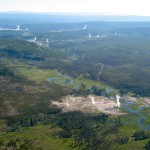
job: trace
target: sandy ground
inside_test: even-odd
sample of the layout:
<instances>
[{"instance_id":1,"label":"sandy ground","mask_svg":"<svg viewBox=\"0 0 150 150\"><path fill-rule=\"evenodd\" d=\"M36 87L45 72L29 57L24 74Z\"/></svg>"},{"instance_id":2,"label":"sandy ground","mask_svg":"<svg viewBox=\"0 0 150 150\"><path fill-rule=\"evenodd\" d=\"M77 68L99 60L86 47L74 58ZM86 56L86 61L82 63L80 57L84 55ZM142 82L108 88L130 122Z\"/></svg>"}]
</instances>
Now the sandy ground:
<instances>
[{"instance_id":1,"label":"sandy ground","mask_svg":"<svg viewBox=\"0 0 150 150\"><path fill-rule=\"evenodd\" d=\"M108 114L115 115L119 115L123 113L116 107L117 102L118 101L114 100L104 97L100 96L90 95L85 97L81 96L74 96L68 95L70 96L63 97L61 101L60 102L56 101L53 101L52 104L62 108L64 112L71 111L80 111L88 113L100 113L102 112Z\"/></svg>"}]
</instances>

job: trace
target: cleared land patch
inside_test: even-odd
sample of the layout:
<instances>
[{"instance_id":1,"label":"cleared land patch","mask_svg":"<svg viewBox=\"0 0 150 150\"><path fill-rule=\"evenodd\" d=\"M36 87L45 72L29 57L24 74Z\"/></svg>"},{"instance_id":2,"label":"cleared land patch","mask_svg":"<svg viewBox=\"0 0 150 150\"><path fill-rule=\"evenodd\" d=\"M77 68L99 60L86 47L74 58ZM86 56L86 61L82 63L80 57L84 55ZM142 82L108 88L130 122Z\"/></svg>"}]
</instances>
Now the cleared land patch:
<instances>
[{"instance_id":1,"label":"cleared land patch","mask_svg":"<svg viewBox=\"0 0 150 150\"><path fill-rule=\"evenodd\" d=\"M122 114L122 113L116 106L116 101L105 97L92 95L86 96L72 96L68 95L70 96L63 97L60 102L58 101L53 101L52 104L62 108L62 109L64 112L71 111L80 111L88 113L102 113L102 112L107 114L116 115Z\"/></svg>"}]
</instances>

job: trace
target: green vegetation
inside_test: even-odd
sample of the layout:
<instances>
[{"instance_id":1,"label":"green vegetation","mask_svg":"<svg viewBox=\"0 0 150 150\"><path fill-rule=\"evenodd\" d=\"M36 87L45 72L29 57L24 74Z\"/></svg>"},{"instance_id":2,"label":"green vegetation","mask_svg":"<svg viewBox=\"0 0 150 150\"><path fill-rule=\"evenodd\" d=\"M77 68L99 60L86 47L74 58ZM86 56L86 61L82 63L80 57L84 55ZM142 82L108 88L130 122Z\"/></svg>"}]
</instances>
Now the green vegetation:
<instances>
[{"instance_id":1,"label":"green vegetation","mask_svg":"<svg viewBox=\"0 0 150 150\"><path fill-rule=\"evenodd\" d=\"M49 25L45 25L45 29L37 30L42 25L29 25L34 32L0 32L0 67L0 149L29 150L27 149L44 150L61 150L65 149L84 150L91 150L108 149L112 150L121 149L149 149L150 141L150 133L149 129L144 131L139 129L138 122L140 117L143 116L147 119L142 118L142 128L146 127L150 122L150 111L149 107L144 107L145 103L139 97L138 101L130 105L129 108L135 111L139 108L143 108L137 114L130 112L124 107L125 102L121 101L121 110L124 114L117 116L111 116L103 113L95 114L84 113L75 111L63 112L62 109L51 104L52 101L61 101L63 96L72 95L81 95L86 96L90 94L94 94L98 96L105 96L113 98L116 94L125 95L130 95L138 97L143 96L150 97L150 82L149 78L150 74L149 61L150 53L150 39L147 30L133 29L122 29L122 33L127 34L124 36L114 36L115 31L120 32L120 29L115 28L113 23L88 23L91 25L89 28L93 35L97 35L98 25L101 25L101 32L106 36L98 38L89 38L87 30L55 32L48 31L53 28L57 30L64 25L64 29L78 27L83 24L52 24L49 30ZM34 36L39 37L37 43L29 42ZM48 37L49 43L44 42ZM144 34L139 34L142 30Z\"/></svg>"},{"instance_id":2,"label":"green vegetation","mask_svg":"<svg viewBox=\"0 0 150 150\"><path fill-rule=\"evenodd\" d=\"M64 150L68 148L72 144L72 140L70 139L63 139L55 136L62 130L60 128L54 127L51 125L37 125L37 126L26 128L22 128L18 131L16 132L12 132L3 135L3 138L0 138L0 141L3 141L1 145L2 146L3 144L3 148L12 148L14 147L16 149L36 149L34 150L40 149L38 150L45 149L49 149L56 150L60 149Z\"/></svg>"},{"instance_id":3,"label":"green vegetation","mask_svg":"<svg viewBox=\"0 0 150 150\"><path fill-rule=\"evenodd\" d=\"M145 146L144 148L147 150L150 149L150 140Z\"/></svg>"}]
</instances>

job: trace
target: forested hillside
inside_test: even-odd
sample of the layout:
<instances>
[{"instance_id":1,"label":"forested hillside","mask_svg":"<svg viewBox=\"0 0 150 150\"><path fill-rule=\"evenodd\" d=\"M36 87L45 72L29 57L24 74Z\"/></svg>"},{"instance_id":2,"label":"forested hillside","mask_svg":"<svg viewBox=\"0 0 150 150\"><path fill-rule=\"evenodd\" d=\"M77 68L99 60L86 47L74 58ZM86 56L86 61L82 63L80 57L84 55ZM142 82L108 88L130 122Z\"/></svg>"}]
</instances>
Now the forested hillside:
<instances>
[{"instance_id":1,"label":"forested hillside","mask_svg":"<svg viewBox=\"0 0 150 150\"><path fill-rule=\"evenodd\" d=\"M2 25L0 32L0 149L5 150L13 149L14 150L23 150L27 149L40 150L79 149L83 150L132 149L149 149L150 131L150 121L149 117L150 111L149 107L150 87L150 60L150 50L149 23L125 23L103 22L57 23L37 23L31 24L22 22L21 28L16 30L13 24ZM116 95L121 95L119 108L116 104ZM68 108L74 108L72 111Z\"/></svg>"}]
</instances>

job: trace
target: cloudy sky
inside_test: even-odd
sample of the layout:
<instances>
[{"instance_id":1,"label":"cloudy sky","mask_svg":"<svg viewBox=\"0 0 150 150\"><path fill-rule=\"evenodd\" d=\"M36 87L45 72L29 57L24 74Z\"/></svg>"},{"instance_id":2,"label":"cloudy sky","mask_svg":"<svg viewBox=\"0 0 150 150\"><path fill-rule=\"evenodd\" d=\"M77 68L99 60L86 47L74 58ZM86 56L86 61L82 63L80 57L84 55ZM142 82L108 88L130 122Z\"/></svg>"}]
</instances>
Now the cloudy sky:
<instances>
[{"instance_id":1,"label":"cloudy sky","mask_svg":"<svg viewBox=\"0 0 150 150\"><path fill-rule=\"evenodd\" d=\"M149 9L150 4L150 0L0 0L0 10L1 12L10 11L17 11L36 12L75 12L84 13L86 12L93 13L119 15L135 15L146 16L150 16L150 7Z\"/></svg>"}]
</instances>

